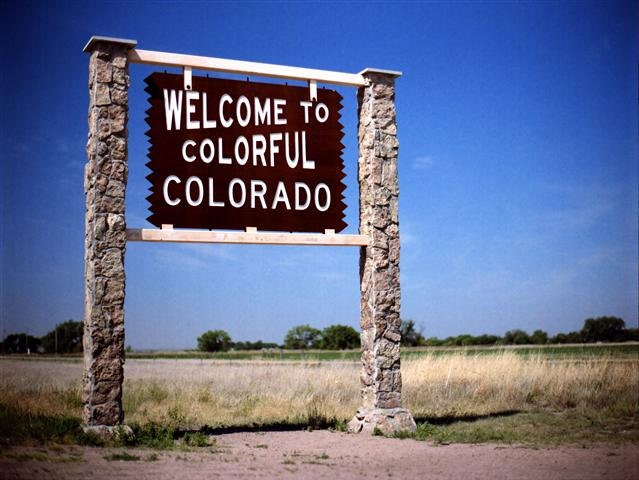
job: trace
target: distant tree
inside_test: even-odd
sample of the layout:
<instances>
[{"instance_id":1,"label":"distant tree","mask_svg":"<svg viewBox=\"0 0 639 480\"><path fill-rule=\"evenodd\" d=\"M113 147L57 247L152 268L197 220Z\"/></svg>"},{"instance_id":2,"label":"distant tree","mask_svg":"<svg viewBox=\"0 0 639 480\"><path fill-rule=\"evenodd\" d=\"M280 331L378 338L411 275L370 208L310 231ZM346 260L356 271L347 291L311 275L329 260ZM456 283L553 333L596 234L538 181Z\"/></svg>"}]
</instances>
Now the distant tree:
<instances>
[{"instance_id":1,"label":"distant tree","mask_svg":"<svg viewBox=\"0 0 639 480\"><path fill-rule=\"evenodd\" d=\"M402 320L400 328L401 338L401 346L418 346L425 345L426 341L421 331L417 329L413 320Z\"/></svg>"},{"instance_id":2,"label":"distant tree","mask_svg":"<svg viewBox=\"0 0 639 480\"><path fill-rule=\"evenodd\" d=\"M33 353L38 352L41 348L41 339L24 333L20 333L16 334L9 334L0 344L0 352L5 353L27 353L27 351Z\"/></svg>"},{"instance_id":3,"label":"distant tree","mask_svg":"<svg viewBox=\"0 0 639 480\"><path fill-rule=\"evenodd\" d=\"M633 329L626 329L626 341L639 341L639 328L635 328Z\"/></svg>"},{"instance_id":4,"label":"distant tree","mask_svg":"<svg viewBox=\"0 0 639 480\"><path fill-rule=\"evenodd\" d=\"M444 342L444 341L439 339L436 337L430 337L425 341L425 345L430 346L442 346Z\"/></svg>"},{"instance_id":5,"label":"distant tree","mask_svg":"<svg viewBox=\"0 0 639 480\"><path fill-rule=\"evenodd\" d=\"M522 345L531 343L529 335L525 331L518 329L514 329L516 330L511 330L505 333L504 338L504 343L509 344Z\"/></svg>"},{"instance_id":6,"label":"distant tree","mask_svg":"<svg viewBox=\"0 0 639 480\"><path fill-rule=\"evenodd\" d=\"M545 331L537 329L533 333L530 337L530 342L533 344L537 344L541 345L549 343L548 342L548 335Z\"/></svg>"},{"instance_id":7,"label":"distant tree","mask_svg":"<svg viewBox=\"0 0 639 480\"><path fill-rule=\"evenodd\" d=\"M549 339L549 343L563 344L567 344L582 343L583 341L580 332L570 332L568 333L559 333Z\"/></svg>"},{"instance_id":8,"label":"distant tree","mask_svg":"<svg viewBox=\"0 0 639 480\"><path fill-rule=\"evenodd\" d=\"M475 345L494 345L498 343L501 339L501 336L484 334L479 336L475 337Z\"/></svg>"},{"instance_id":9,"label":"distant tree","mask_svg":"<svg viewBox=\"0 0 639 480\"><path fill-rule=\"evenodd\" d=\"M585 342L603 342L620 341L624 340L625 327L625 323L623 319L616 317L605 317L589 318L584 321L584 325L581 331L581 336Z\"/></svg>"},{"instance_id":10,"label":"distant tree","mask_svg":"<svg viewBox=\"0 0 639 480\"><path fill-rule=\"evenodd\" d=\"M358 348L360 345L360 335L355 329L349 326L341 325L332 325L324 329L321 334L321 348L329 350L338 350Z\"/></svg>"},{"instance_id":11,"label":"distant tree","mask_svg":"<svg viewBox=\"0 0 639 480\"><path fill-rule=\"evenodd\" d=\"M82 342L83 334L83 322L69 319L59 324L52 330L42 337L42 345L46 353L73 353L82 352L83 348Z\"/></svg>"},{"instance_id":12,"label":"distant tree","mask_svg":"<svg viewBox=\"0 0 639 480\"><path fill-rule=\"evenodd\" d=\"M264 342L259 340L254 342L246 341L232 342L230 347L235 350L259 350L271 348L279 348L278 344L269 342Z\"/></svg>"},{"instance_id":13,"label":"distant tree","mask_svg":"<svg viewBox=\"0 0 639 480\"><path fill-rule=\"evenodd\" d=\"M284 346L288 349L299 349L320 348L321 339L322 335L321 331L308 325L301 325L290 328L284 338Z\"/></svg>"},{"instance_id":14,"label":"distant tree","mask_svg":"<svg viewBox=\"0 0 639 480\"><path fill-rule=\"evenodd\" d=\"M200 351L211 352L225 351L229 350L231 342L231 338L227 332L223 330L209 330L201 335L197 340L198 348Z\"/></svg>"}]
</instances>

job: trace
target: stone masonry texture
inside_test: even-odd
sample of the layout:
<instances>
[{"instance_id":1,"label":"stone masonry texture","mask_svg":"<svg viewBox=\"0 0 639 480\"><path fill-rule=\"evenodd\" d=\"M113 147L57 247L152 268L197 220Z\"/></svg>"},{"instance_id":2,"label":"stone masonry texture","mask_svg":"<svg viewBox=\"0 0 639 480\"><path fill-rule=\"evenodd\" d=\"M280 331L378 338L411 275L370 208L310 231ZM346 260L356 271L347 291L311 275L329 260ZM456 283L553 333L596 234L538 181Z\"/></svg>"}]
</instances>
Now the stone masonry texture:
<instances>
[{"instance_id":1,"label":"stone masonry texture","mask_svg":"<svg viewBox=\"0 0 639 480\"><path fill-rule=\"evenodd\" d=\"M83 421L88 426L113 426L123 423L122 394L124 354L124 306L125 284L124 261L126 243L125 220L125 190L127 179L127 134L129 74L128 75L127 45L105 41L93 44L90 52L89 73L89 86L90 102L88 116L89 133L86 150L85 183L86 208L85 229L85 293L84 328Z\"/></svg>"},{"instance_id":2,"label":"stone masonry texture","mask_svg":"<svg viewBox=\"0 0 639 480\"><path fill-rule=\"evenodd\" d=\"M397 171L398 149L394 77L386 74L369 72L364 74L366 84L358 90L359 125L358 129L359 143L358 178L360 189L360 233L368 237L369 244L360 251L360 264L362 368L361 374L362 394L362 407L351 423L352 431L371 430L377 427L389 431L415 428L412 416L402 408L401 391L402 384L400 368L400 279L399 260L400 244L398 214L398 196L399 192Z\"/></svg>"}]
</instances>

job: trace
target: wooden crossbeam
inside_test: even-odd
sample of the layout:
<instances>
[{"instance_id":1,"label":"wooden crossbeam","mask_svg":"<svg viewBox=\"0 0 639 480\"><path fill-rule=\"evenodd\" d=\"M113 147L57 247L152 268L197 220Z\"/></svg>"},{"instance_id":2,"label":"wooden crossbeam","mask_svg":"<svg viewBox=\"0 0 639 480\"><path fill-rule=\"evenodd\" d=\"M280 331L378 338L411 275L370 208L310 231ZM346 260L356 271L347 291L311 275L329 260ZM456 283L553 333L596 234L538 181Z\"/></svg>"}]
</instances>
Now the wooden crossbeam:
<instances>
[{"instance_id":1,"label":"wooden crossbeam","mask_svg":"<svg viewBox=\"0 0 639 480\"><path fill-rule=\"evenodd\" d=\"M127 241L158 242L209 243L246 244L291 245L338 246L366 246L368 242L366 235L352 234L335 234L330 232L323 234L289 233L259 232L255 231L241 232L236 232L196 230L179 230L167 228L163 229L126 229Z\"/></svg>"},{"instance_id":2,"label":"wooden crossbeam","mask_svg":"<svg viewBox=\"0 0 639 480\"><path fill-rule=\"evenodd\" d=\"M352 86L364 86L364 80L363 75L339 72L272 64L190 55L144 50L134 48L129 51L129 59L131 63L156 65L160 66L191 67L196 69L222 72L307 81L313 81L330 84Z\"/></svg>"}]
</instances>

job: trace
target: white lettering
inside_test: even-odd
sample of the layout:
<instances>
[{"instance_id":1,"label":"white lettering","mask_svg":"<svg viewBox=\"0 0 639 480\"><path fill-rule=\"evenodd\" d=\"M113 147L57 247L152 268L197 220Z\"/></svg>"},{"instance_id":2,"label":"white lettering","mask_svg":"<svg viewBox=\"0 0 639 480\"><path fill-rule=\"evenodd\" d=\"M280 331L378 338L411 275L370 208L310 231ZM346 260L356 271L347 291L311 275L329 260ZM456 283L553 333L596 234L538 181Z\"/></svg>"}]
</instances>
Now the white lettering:
<instances>
[{"instance_id":1,"label":"white lettering","mask_svg":"<svg viewBox=\"0 0 639 480\"><path fill-rule=\"evenodd\" d=\"M202 99L203 121L203 127L204 129L215 128L217 124L215 120L209 120L207 115L208 111L207 97L207 93L203 92L202 95Z\"/></svg>"},{"instance_id":2,"label":"white lettering","mask_svg":"<svg viewBox=\"0 0 639 480\"><path fill-rule=\"evenodd\" d=\"M232 162L231 158L223 156L223 140L220 136L220 138L218 138L218 148L219 164L223 164L230 165Z\"/></svg>"},{"instance_id":3,"label":"white lettering","mask_svg":"<svg viewBox=\"0 0 639 480\"><path fill-rule=\"evenodd\" d=\"M174 175L169 175L165 180L163 184L163 195L165 203L171 206L175 206L179 204L181 200L179 198L174 200L169 197L169 193L168 191L170 182L174 182L178 184L182 182L178 177Z\"/></svg>"},{"instance_id":4,"label":"white lettering","mask_svg":"<svg viewBox=\"0 0 639 480\"><path fill-rule=\"evenodd\" d=\"M295 182L295 210L305 210L310 205L311 197L311 193L309 187L305 183L299 182ZM300 190L304 191L306 195L306 200L304 204L300 203Z\"/></svg>"},{"instance_id":5,"label":"white lettering","mask_svg":"<svg viewBox=\"0 0 639 480\"><path fill-rule=\"evenodd\" d=\"M315 187L314 198L314 202L317 209L322 212L327 210L330 206L331 200L331 196L329 188L326 184L320 183ZM320 190L324 190L326 197L326 202L321 206L319 198L320 194Z\"/></svg>"},{"instance_id":6,"label":"white lettering","mask_svg":"<svg viewBox=\"0 0 639 480\"><path fill-rule=\"evenodd\" d=\"M300 107L301 105L304 109L304 120L307 125L309 122L309 112L308 110L311 105L312 107L312 102L308 101L300 101Z\"/></svg>"},{"instance_id":7,"label":"white lettering","mask_svg":"<svg viewBox=\"0 0 639 480\"><path fill-rule=\"evenodd\" d=\"M246 96L241 96L237 102L236 111L236 115L238 123L243 127L247 126L250 121L251 114L251 110L249 101ZM241 110L244 105L245 115L243 118Z\"/></svg>"},{"instance_id":8,"label":"white lettering","mask_svg":"<svg viewBox=\"0 0 639 480\"><path fill-rule=\"evenodd\" d=\"M234 153L235 159L239 165L244 165L247 163L249 156L249 147L248 140L243 136L239 136L236 140L234 147ZM242 156L240 153L240 147L243 147L244 153Z\"/></svg>"},{"instance_id":9,"label":"white lettering","mask_svg":"<svg viewBox=\"0 0 639 480\"><path fill-rule=\"evenodd\" d=\"M188 155L186 150L188 146L195 146L196 142L192 140L187 140L183 143L182 150L182 156L184 160L188 162L193 162L197 158L193 155Z\"/></svg>"},{"instance_id":10,"label":"white lettering","mask_svg":"<svg viewBox=\"0 0 639 480\"><path fill-rule=\"evenodd\" d=\"M179 90L176 100L176 91L172 89L170 92L170 98L167 89L163 89L166 127L169 132L172 128L174 122L176 131L180 129L183 91Z\"/></svg>"},{"instance_id":11,"label":"white lettering","mask_svg":"<svg viewBox=\"0 0 639 480\"><path fill-rule=\"evenodd\" d=\"M224 207L226 203L217 201L219 202L214 201L214 185L213 178L209 176L208 180L209 194L209 200L208 205L212 207Z\"/></svg>"},{"instance_id":12,"label":"white lettering","mask_svg":"<svg viewBox=\"0 0 639 480\"><path fill-rule=\"evenodd\" d=\"M285 151L286 159L287 163L290 168L294 168L297 166L299 159L299 136L298 131L294 132L295 150L295 155L294 159L291 158L290 153L289 136L289 132L285 132L284 136L285 144Z\"/></svg>"},{"instance_id":13,"label":"white lettering","mask_svg":"<svg viewBox=\"0 0 639 480\"><path fill-rule=\"evenodd\" d=\"M279 181L276 188L276 192L274 198L271 209L276 209L279 202L284 202L287 210L290 210L291 208L285 188L283 181Z\"/></svg>"},{"instance_id":14,"label":"white lettering","mask_svg":"<svg viewBox=\"0 0 639 480\"><path fill-rule=\"evenodd\" d=\"M256 96L254 100L255 120L255 126L261 125L271 125L271 107L270 99L266 99L264 105L260 105L260 99Z\"/></svg>"},{"instance_id":15,"label":"white lettering","mask_svg":"<svg viewBox=\"0 0 639 480\"><path fill-rule=\"evenodd\" d=\"M213 160L215 153L215 147L213 141L209 138L205 138L202 142L199 149L200 157L204 163L209 164ZM208 156L206 153L206 147L208 147Z\"/></svg>"},{"instance_id":16,"label":"white lettering","mask_svg":"<svg viewBox=\"0 0 639 480\"><path fill-rule=\"evenodd\" d=\"M302 168L305 169L315 169L315 164L314 160L307 160L306 155L306 132L302 131L302 164Z\"/></svg>"},{"instance_id":17,"label":"white lettering","mask_svg":"<svg viewBox=\"0 0 639 480\"><path fill-rule=\"evenodd\" d=\"M282 133L273 133L269 135L270 165L272 168L275 163L275 154L280 152L279 146L274 143L277 141L282 141Z\"/></svg>"},{"instance_id":18,"label":"white lettering","mask_svg":"<svg viewBox=\"0 0 639 480\"><path fill-rule=\"evenodd\" d=\"M257 157L261 157L262 166L266 166L266 160L265 156L266 148L266 140L264 135L253 135L252 138L253 160L253 165L257 167ZM258 147L258 143L260 144Z\"/></svg>"},{"instance_id":19,"label":"white lettering","mask_svg":"<svg viewBox=\"0 0 639 480\"><path fill-rule=\"evenodd\" d=\"M281 115L283 115L283 108L286 104L286 99L276 99L273 101L274 107L274 125L287 125L287 118L281 118Z\"/></svg>"},{"instance_id":20,"label":"white lettering","mask_svg":"<svg viewBox=\"0 0 639 480\"><path fill-rule=\"evenodd\" d=\"M204 189L203 184L199 177L192 176L187 179L185 186L186 199L188 204L192 206L196 206L200 205L203 199L204 193ZM198 188L198 193L197 200L194 201L191 195L191 186L194 182Z\"/></svg>"},{"instance_id":21,"label":"white lettering","mask_svg":"<svg viewBox=\"0 0 639 480\"><path fill-rule=\"evenodd\" d=\"M323 123L328 119L329 113L328 108L325 104L321 103L317 103L319 104L315 107L315 115L318 122ZM320 110L324 110L324 114L320 114Z\"/></svg>"},{"instance_id":22,"label":"white lettering","mask_svg":"<svg viewBox=\"0 0 639 480\"><path fill-rule=\"evenodd\" d=\"M233 122L232 118L227 119L224 115L224 103L230 103L234 102L231 96L227 94L223 94L220 99L219 106L219 118L221 123L224 128L227 128L231 126Z\"/></svg>"},{"instance_id":23,"label":"white lettering","mask_svg":"<svg viewBox=\"0 0 639 480\"><path fill-rule=\"evenodd\" d=\"M191 114L195 113L196 107L195 105L191 103L194 100L199 100L199 92L195 91L186 91L186 110L187 114L186 121L186 129L200 129L200 121L191 119Z\"/></svg>"},{"instance_id":24,"label":"white lettering","mask_svg":"<svg viewBox=\"0 0 639 480\"><path fill-rule=\"evenodd\" d=\"M245 185L241 179L235 178L229 183L228 192L228 197L231 205L236 208L241 208L244 204L246 200L246 189ZM234 189L235 185L239 185L241 193L241 200L239 201L235 200Z\"/></svg>"},{"instance_id":25,"label":"white lettering","mask_svg":"<svg viewBox=\"0 0 639 480\"><path fill-rule=\"evenodd\" d=\"M266 203L264 197L266 193L267 187L265 182L260 180L251 180L251 208L255 208L256 203L254 199L259 198L261 204L263 209L267 209Z\"/></svg>"}]
</instances>

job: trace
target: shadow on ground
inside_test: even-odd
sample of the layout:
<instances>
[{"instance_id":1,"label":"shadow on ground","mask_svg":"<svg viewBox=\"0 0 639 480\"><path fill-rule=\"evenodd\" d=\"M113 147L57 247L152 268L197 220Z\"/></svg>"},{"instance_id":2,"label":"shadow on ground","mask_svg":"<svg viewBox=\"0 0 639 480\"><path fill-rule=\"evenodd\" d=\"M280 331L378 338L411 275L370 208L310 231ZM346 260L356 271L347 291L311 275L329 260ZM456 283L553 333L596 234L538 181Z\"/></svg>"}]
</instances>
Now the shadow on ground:
<instances>
[{"instance_id":1,"label":"shadow on ground","mask_svg":"<svg viewBox=\"0 0 639 480\"><path fill-rule=\"evenodd\" d=\"M413 418L417 424L424 423L428 423L434 425L449 425L460 422L465 422L469 423L484 419L495 418L501 418L513 416L523 412L520 410L502 410L504 411L493 412L488 414L476 415L461 415L439 416L435 417L427 416L417 416Z\"/></svg>"}]
</instances>

